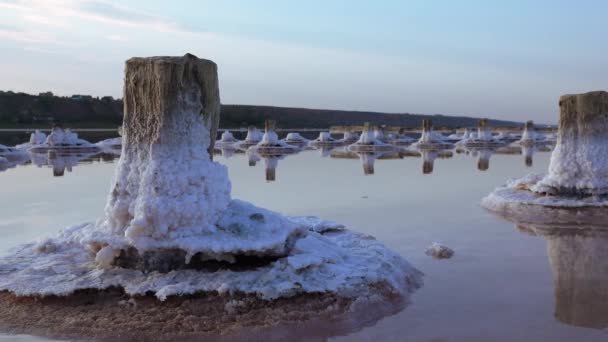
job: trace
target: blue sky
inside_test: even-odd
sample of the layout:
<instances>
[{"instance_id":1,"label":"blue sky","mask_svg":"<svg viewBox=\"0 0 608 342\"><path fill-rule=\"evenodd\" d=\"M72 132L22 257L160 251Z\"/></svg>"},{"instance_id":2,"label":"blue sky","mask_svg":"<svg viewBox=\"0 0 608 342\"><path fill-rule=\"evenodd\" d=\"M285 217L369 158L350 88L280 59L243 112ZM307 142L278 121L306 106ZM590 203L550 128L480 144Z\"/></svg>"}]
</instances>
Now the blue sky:
<instances>
[{"instance_id":1,"label":"blue sky","mask_svg":"<svg viewBox=\"0 0 608 342\"><path fill-rule=\"evenodd\" d=\"M557 102L560 95L608 88L608 46L606 42L608 1L524 0L503 1L447 0L376 1L348 0L224 0L174 1L142 0L120 1L98 0L0 0L0 89L34 93L50 90L63 96L76 93L121 96L124 61L132 56L179 55L190 52L200 57L214 60L219 66L222 102L322 108L482 116L518 120L532 119L545 123L557 123Z\"/></svg>"}]
</instances>

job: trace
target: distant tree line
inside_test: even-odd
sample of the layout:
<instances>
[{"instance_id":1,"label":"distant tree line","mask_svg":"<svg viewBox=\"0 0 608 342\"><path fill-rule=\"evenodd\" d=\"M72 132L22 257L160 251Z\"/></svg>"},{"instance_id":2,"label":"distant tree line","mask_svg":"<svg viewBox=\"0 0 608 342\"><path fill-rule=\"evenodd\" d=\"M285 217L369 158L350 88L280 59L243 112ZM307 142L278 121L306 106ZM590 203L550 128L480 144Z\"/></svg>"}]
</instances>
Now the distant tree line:
<instances>
[{"instance_id":1,"label":"distant tree line","mask_svg":"<svg viewBox=\"0 0 608 342\"><path fill-rule=\"evenodd\" d=\"M411 114L398 114L371 112L330 110L244 105L222 105L222 110L220 126L224 128L236 128L254 125L261 127L266 119L276 120L280 128L325 128L342 125L360 125L366 122L379 125L418 127L424 118L431 118L436 127L475 127L478 118L458 116ZM93 97L89 95L73 95L69 97L55 96L51 91L34 95L9 91L0 91L0 126L49 126L55 123L61 123L67 126L80 127L96 125L100 127L116 127L122 123L123 110L122 99L116 99L110 96L100 97ZM521 123L497 120L490 120L490 124L496 126L521 126Z\"/></svg>"}]
</instances>

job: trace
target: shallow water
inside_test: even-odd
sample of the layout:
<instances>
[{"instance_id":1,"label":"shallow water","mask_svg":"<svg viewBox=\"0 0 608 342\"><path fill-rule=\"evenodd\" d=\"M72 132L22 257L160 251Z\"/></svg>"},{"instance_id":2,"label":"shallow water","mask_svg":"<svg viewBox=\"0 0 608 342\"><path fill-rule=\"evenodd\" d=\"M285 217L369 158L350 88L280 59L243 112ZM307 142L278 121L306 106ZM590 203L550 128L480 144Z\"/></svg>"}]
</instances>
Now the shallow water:
<instances>
[{"instance_id":1,"label":"shallow water","mask_svg":"<svg viewBox=\"0 0 608 342\"><path fill-rule=\"evenodd\" d=\"M432 174L423 174L423 160L419 156L375 161L373 175L365 175L361 160L323 157L321 151L311 150L278 160L274 181L268 182L265 159L251 167L245 154L235 154L229 158L217 155L216 160L228 166L233 188L233 196L288 215L314 215L344 223L351 229L370 234L400 253L425 274L423 287L413 294L410 305L400 313L383 319L372 326L331 340L394 341L414 340L431 341L543 340L560 341L608 341L608 317L597 317L606 313L606 309L580 313L577 320L556 319L572 308L581 309L575 298L557 305L554 278L547 254L547 238L525 234L512 224L483 210L479 205L480 199L509 178L519 177L529 172L543 172L547 168L550 152L535 153L533 167L526 167L522 155L492 155L488 171L479 171L475 156L454 153L450 159L436 159ZM86 163L73 166L61 176L55 177L51 166L22 165L0 173L0 254L14 246L54 233L66 226L101 217L116 162L107 156L89 158ZM455 256L448 260L436 260L424 254L425 248L436 240L456 250ZM593 284L595 290L605 294L608 289L608 281L605 277ZM0 340L11 340L14 336L0 335Z\"/></svg>"}]
</instances>

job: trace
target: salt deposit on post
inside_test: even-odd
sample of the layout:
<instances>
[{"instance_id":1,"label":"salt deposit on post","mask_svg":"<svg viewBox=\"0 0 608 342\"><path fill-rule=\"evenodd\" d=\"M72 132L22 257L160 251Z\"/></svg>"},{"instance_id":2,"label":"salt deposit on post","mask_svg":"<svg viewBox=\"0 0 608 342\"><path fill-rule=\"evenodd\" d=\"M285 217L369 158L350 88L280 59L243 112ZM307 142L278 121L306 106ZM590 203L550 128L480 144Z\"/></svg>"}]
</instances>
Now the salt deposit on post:
<instances>
[{"instance_id":1,"label":"salt deposit on post","mask_svg":"<svg viewBox=\"0 0 608 342\"><path fill-rule=\"evenodd\" d=\"M244 140L239 142L236 142L234 146L240 149L246 150L247 149L252 146L257 144L261 141L262 137L262 133L258 131L258 129L254 126L249 126L247 132L247 134Z\"/></svg>"},{"instance_id":2,"label":"salt deposit on post","mask_svg":"<svg viewBox=\"0 0 608 342\"><path fill-rule=\"evenodd\" d=\"M459 142L459 145L463 145L468 148L493 148L498 147L504 144L504 142L492 136L492 132L487 119L480 119L478 122L478 128L477 135L473 137L469 137L468 139L464 139Z\"/></svg>"},{"instance_id":3,"label":"salt deposit on post","mask_svg":"<svg viewBox=\"0 0 608 342\"><path fill-rule=\"evenodd\" d=\"M598 91L578 95L565 95L560 98L560 120L557 144L552 154L548 174L544 175L532 174L518 180L511 181L505 186L497 189L483 200L482 204L487 208L498 211L512 210L524 203L546 206L569 207L608 206L608 92Z\"/></svg>"},{"instance_id":4,"label":"salt deposit on post","mask_svg":"<svg viewBox=\"0 0 608 342\"><path fill-rule=\"evenodd\" d=\"M273 154L271 155L284 154L295 153L301 150L299 147L287 144L284 140L279 140L278 135L275 130L276 122L273 120L265 120L265 132L262 137L260 142L254 145L249 148L261 154Z\"/></svg>"},{"instance_id":5,"label":"salt deposit on post","mask_svg":"<svg viewBox=\"0 0 608 342\"><path fill-rule=\"evenodd\" d=\"M72 297L80 290L89 290L93 306L78 315L97 315L95 294L118 288L128 296L153 296L162 301L184 295L222 295L266 301L310 295L311 300L324 296L339 298L349 303L368 299L382 301L392 296L405 297L421 284L421 274L405 260L371 237L348 231L340 225L313 217L286 217L243 201L232 199L227 169L210 158L219 119L220 103L216 64L188 54L182 57L133 58L127 61L124 91L124 137L123 148L103 218L95 223L86 223L67 228L58 236L23 246L0 260L0 294L33 297L53 295ZM268 126L259 147L282 147L272 127ZM0 301L0 312L9 305ZM203 323L191 329L207 329Z\"/></svg>"},{"instance_id":6,"label":"salt deposit on post","mask_svg":"<svg viewBox=\"0 0 608 342\"><path fill-rule=\"evenodd\" d=\"M435 150L450 149L455 145L446 141L442 136L438 134L433 131L433 125L431 120L426 119L422 121L422 130L420 139L412 146L421 150Z\"/></svg>"},{"instance_id":7,"label":"salt deposit on post","mask_svg":"<svg viewBox=\"0 0 608 342\"><path fill-rule=\"evenodd\" d=\"M357 142L348 146L348 150L355 152L372 152L389 151L397 149L394 145L387 144L377 139L376 138L376 129L371 126L367 121L364 124L363 130Z\"/></svg>"},{"instance_id":8,"label":"salt deposit on post","mask_svg":"<svg viewBox=\"0 0 608 342\"><path fill-rule=\"evenodd\" d=\"M537 139L533 121L527 121L524 126L524 131L519 142L522 145L533 145L536 141Z\"/></svg>"}]
</instances>

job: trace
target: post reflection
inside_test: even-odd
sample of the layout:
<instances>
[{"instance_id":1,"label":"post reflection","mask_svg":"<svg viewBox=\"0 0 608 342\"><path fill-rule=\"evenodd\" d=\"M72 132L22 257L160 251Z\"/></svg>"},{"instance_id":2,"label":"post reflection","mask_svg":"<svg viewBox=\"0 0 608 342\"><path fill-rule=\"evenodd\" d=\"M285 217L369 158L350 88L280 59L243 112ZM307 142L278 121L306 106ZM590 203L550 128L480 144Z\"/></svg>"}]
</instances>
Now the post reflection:
<instances>
[{"instance_id":1,"label":"post reflection","mask_svg":"<svg viewBox=\"0 0 608 342\"><path fill-rule=\"evenodd\" d=\"M63 177L66 171L68 172L72 172L74 168L81 164L84 164L96 162L111 162L120 157L118 154L111 153L63 152L50 150L44 153L36 153L30 152L29 157L34 165L41 167L47 166L51 168L54 177Z\"/></svg>"},{"instance_id":2,"label":"post reflection","mask_svg":"<svg viewBox=\"0 0 608 342\"><path fill-rule=\"evenodd\" d=\"M574 326L601 329L608 328L608 212L603 208L557 209L551 208L526 208L516 212L499 214L504 218L514 223L519 230L524 233L544 238L547 242L547 254L553 275L555 304L555 318L560 322Z\"/></svg>"}]
</instances>

